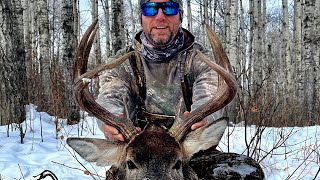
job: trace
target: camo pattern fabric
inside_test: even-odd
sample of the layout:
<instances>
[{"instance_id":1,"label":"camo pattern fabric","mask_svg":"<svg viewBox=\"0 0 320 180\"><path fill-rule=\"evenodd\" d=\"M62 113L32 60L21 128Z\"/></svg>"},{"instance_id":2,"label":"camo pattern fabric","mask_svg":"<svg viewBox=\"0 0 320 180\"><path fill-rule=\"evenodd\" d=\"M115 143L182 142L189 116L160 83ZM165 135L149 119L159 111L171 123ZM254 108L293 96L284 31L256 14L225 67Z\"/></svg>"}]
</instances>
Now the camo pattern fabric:
<instances>
[{"instance_id":1,"label":"camo pattern fabric","mask_svg":"<svg viewBox=\"0 0 320 180\"><path fill-rule=\"evenodd\" d=\"M174 115L180 107L181 108L180 112L183 113L185 109L181 87L181 77L183 77L183 72L185 65L189 70L189 74L193 85L192 102L191 111L192 111L205 103L215 95L218 85L218 80L217 73L208 67L206 64L199 60L198 53L202 53L213 60L211 53L203 48L200 44L194 42L194 36L188 31L183 29L185 36L186 42L182 50L169 61L161 63L152 63L143 59L142 54L140 56L143 66L146 79L147 96L145 102L147 112L168 115ZM134 118L134 112L137 101L137 94L138 90L132 68L131 68L129 60L126 61L114 69L102 72L99 77L100 88L98 97L96 101L107 110L116 115L120 115L124 114L130 117L131 119ZM141 54L141 43L140 36L142 32L139 32L136 36L133 48ZM209 121L220 118L222 115L222 110L221 110L207 117ZM125 54L127 50L123 49L117 53L115 58ZM191 51L190 60L186 60L187 51ZM182 99L182 108L178 105ZM184 64L188 61L187 65ZM108 61L112 59L111 57Z\"/></svg>"},{"instance_id":2,"label":"camo pattern fabric","mask_svg":"<svg viewBox=\"0 0 320 180\"><path fill-rule=\"evenodd\" d=\"M175 38L167 45L162 47L154 48L154 46L149 42L147 36L146 38L145 33L141 33L140 38L142 42L142 53L145 60L151 63L165 63L171 61L174 56L183 48L184 44L184 34L182 28L179 28L179 30Z\"/></svg>"}]
</instances>

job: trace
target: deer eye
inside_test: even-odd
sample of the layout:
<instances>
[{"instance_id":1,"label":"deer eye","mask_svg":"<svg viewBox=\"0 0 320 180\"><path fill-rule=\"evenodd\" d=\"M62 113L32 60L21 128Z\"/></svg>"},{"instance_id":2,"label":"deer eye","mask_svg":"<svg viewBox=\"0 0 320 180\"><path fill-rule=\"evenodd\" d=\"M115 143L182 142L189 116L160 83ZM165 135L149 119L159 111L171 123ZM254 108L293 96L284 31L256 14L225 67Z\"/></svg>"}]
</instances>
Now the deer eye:
<instances>
[{"instance_id":1,"label":"deer eye","mask_svg":"<svg viewBox=\"0 0 320 180\"><path fill-rule=\"evenodd\" d=\"M178 160L174 166L173 165L173 169L179 170L180 169L182 164L181 160Z\"/></svg>"},{"instance_id":2,"label":"deer eye","mask_svg":"<svg viewBox=\"0 0 320 180\"><path fill-rule=\"evenodd\" d=\"M127 165L128 169L129 169L133 170L131 169L137 169L136 165L131 161L129 161L131 160L127 161Z\"/></svg>"}]
</instances>

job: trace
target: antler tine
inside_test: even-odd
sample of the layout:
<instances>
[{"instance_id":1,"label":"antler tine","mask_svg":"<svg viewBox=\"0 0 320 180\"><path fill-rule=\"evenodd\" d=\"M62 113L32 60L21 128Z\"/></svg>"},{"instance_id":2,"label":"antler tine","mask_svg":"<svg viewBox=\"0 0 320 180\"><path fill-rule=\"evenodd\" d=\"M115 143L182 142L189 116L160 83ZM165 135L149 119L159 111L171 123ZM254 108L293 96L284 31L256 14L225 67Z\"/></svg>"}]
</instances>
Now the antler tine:
<instances>
[{"instance_id":1,"label":"antler tine","mask_svg":"<svg viewBox=\"0 0 320 180\"><path fill-rule=\"evenodd\" d=\"M87 72L87 64L89 55L97 29L97 19L90 26L85 33L83 37L80 42L79 46L77 50L75 63L74 68L74 76L75 80L73 86L73 91L74 97L78 105L84 110L93 114L93 115L107 124L114 127L124 136L127 141L131 139L135 131L135 128L133 124L130 120L116 116L111 113L98 104L94 99L94 98L89 91L88 85L91 81L86 80L94 77L103 70L107 69L111 69L117 66L122 63L130 56L135 53L128 53L109 63L95 68Z\"/></svg>"},{"instance_id":2,"label":"antler tine","mask_svg":"<svg viewBox=\"0 0 320 180\"><path fill-rule=\"evenodd\" d=\"M173 125L170 130L171 135L179 141L186 135L186 133L190 131L190 127L195 123L201 120L207 116L221 109L231 101L234 97L236 93L237 89L237 83L233 76L229 73L231 69L231 66L227 56L223 49L221 44L218 38L207 24L207 31L210 42L215 58L215 59L220 60L219 65L206 58L202 53L198 52L199 59L205 63L211 68L218 73L219 76L221 76L225 83L220 87L219 87L215 97L214 97L205 104L204 104L193 111L185 118L181 117L176 119Z\"/></svg>"},{"instance_id":3,"label":"antler tine","mask_svg":"<svg viewBox=\"0 0 320 180\"><path fill-rule=\"evenodd\" d=\"M74 63L74 72L73 74L75 79L80 76L84 73L86 72L87 68L88 59L89 55L94 39L97 30L97 26L98 20L95 20L88 28L84 34L82 38L76 51L76 59Z\"/></svg>"}]
</instances>

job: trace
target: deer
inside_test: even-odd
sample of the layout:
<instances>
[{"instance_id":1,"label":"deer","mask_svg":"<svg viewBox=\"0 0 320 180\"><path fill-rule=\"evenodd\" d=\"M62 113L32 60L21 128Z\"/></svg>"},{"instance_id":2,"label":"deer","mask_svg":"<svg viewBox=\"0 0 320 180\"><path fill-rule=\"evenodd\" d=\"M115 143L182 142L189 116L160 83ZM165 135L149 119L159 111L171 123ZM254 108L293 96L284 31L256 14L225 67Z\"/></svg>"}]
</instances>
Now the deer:
<instances>
[{"instance_id":1,"label":"deer","mask_svg":"<svg viewBox=\"0 0 320 180\"><path fill-rule=\"evenodd\" d=\"M74 79L73 91L75 100L80 107L105 123L116 128L125 138L124 142L102 139L71 137L67 138L67 144L79 154L84 159L89 162L94 162L99 166L108 166L112 165L111 169L106 173L106 179L123 180L127 179L140 180L181 180L185 179L192 180L200 179L199 174L190 165L190 161L193 156L200 151L205 150L218 145L220 140L223 135L228 123L226 119L220 119L206 125L194 131L190 130L192 124L219 110L228 104L235 97L237 90L237 83L231 72L230 64L228 58L221 45L217 37L208 25L207 32L215 59L219 60L218 64L199 53L200 59L219 74L224 81L223 83L219 83L219 87L215 97L193 111L187 116L182 116L180 112L176 112L175 120L170 129L165 129L150 121L142 131L137 131L132 121L125 117L119 117L114 115L106 109L99 105L89 91L88 86L90 79L96 78L101 71L114 68L121 64L131 56L136 56L138 52L132 51L110 62L87 71L87 63L89 55L97 29L97 20L87 29L80 42L76 54L74 70L75 80Z\"/></svg>"}]
</instances>

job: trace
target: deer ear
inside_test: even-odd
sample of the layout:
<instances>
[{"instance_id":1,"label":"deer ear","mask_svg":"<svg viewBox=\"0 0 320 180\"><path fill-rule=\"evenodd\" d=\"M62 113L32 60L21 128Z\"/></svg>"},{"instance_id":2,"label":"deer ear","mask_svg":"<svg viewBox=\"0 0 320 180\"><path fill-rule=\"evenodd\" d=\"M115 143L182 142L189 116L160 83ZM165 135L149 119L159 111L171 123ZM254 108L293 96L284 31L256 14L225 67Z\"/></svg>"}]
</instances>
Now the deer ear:
<instances>
[{"instance_id":1,"label":"deer ear","mask_svg":"<svg viewBox=\"0 0 320 180\"><path fill-rule=\"evenodd\" d=\"M67 144L73 149L84 159L89 162L95 162L98 166L119 165L120 161L120 158L124 148L125 148L125 144L120 142L115 142L104 139L81 138L68 138L67 140Z\"/></svg>"},{"instance_id":2,"label":"deer ear","mask_svg":"<svg viewBox=\"0 0 320 180\"><path fill-rule=\"evenodd\" d=\"M193 155L201 150L205 150L217 145L222 137L227 126L227 120L223 119L219 119L207 125L196 130L190 132L183 141L182 144L185 154L188 159L190 159Z\"/></svg>"}]
</instances>

